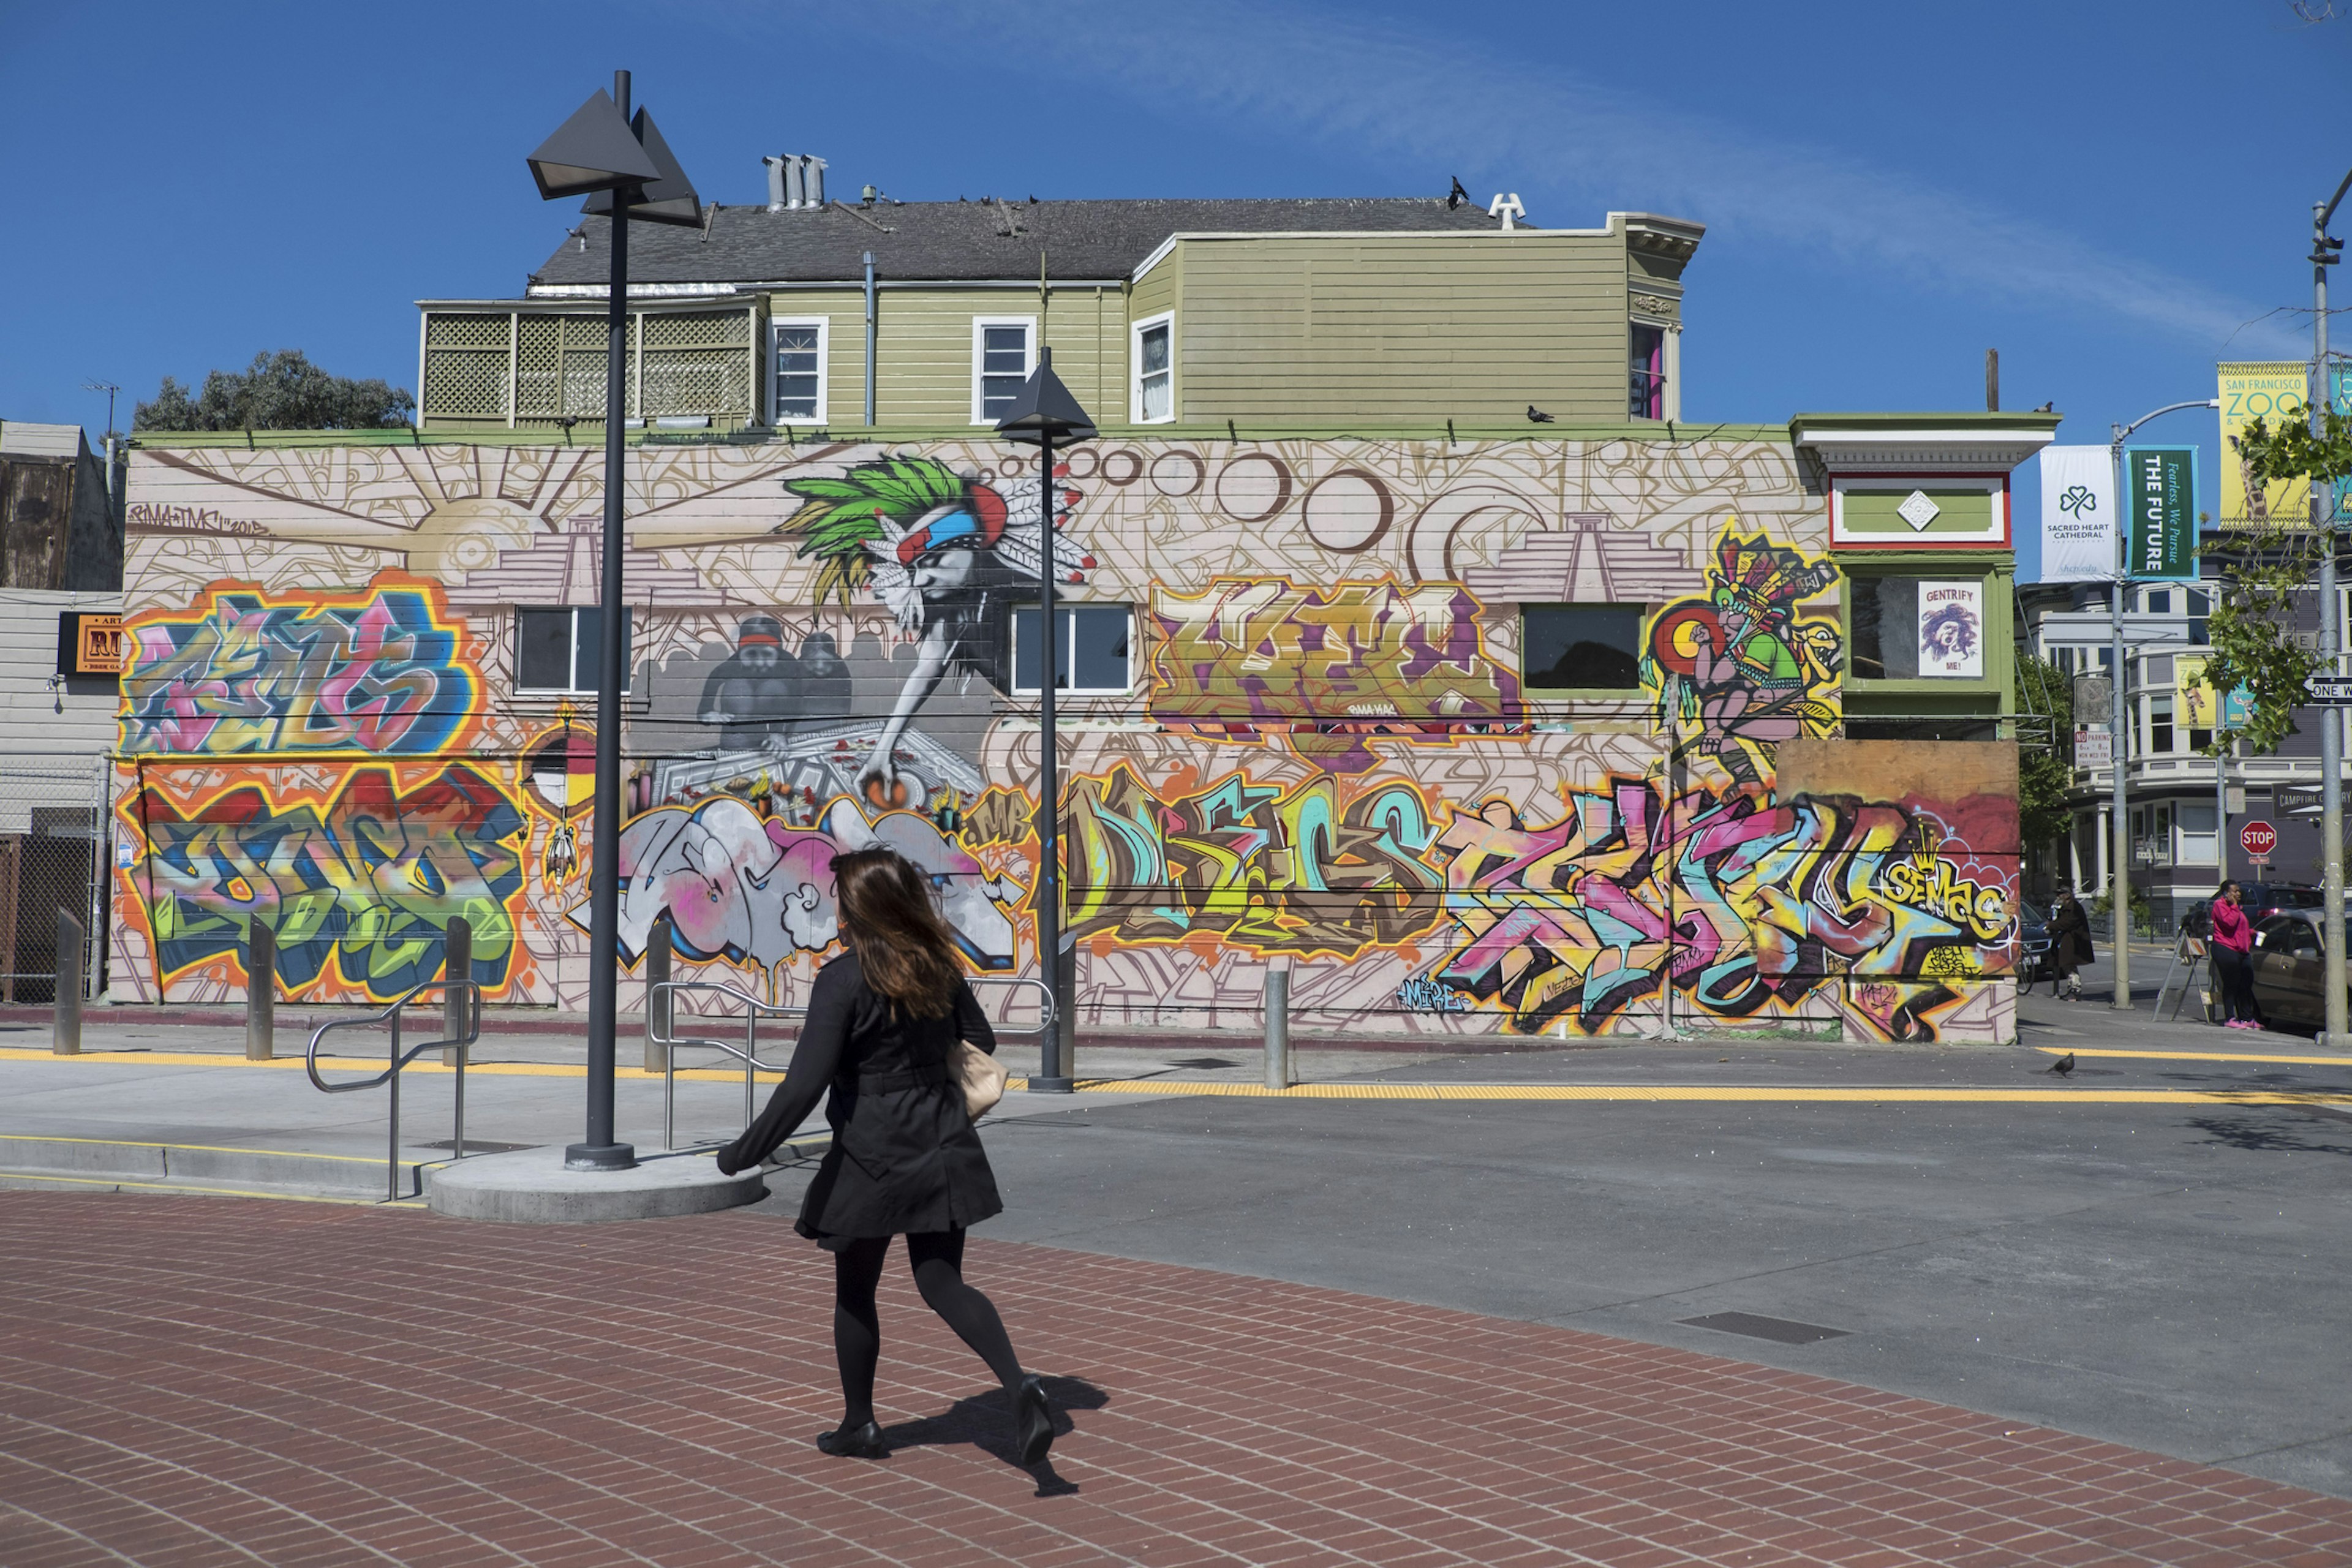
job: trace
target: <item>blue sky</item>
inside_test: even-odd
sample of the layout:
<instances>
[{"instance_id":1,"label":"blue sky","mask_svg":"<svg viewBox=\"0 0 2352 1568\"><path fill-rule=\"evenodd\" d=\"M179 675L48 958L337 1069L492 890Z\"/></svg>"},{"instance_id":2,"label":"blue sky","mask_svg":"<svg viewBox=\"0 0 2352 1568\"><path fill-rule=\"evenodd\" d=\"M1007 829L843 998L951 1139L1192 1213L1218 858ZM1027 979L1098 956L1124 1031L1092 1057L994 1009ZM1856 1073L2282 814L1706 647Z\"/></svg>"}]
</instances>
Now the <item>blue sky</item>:
<instances>
[{"instance_id":1,"label":"blue sky","mask_svg":"<svg viewBox=\"0 0 2352 1568\"><path fill-rule=\"evenodd\" d=\"M1411 5L1192 0L1182 5L868 4L463 5L0 5L0 144L17 151L17 219L0 255L0 418L105 423L89 380L119 382L128 398L295 346L337 373L415 382L416 298L512 294L572 223L571 205L538 202L521 156L619 64L709 200L763 199L762 153L809 151L828 157L835 192L873 182L896 197L1382 195L1517 191L1536 223L1589 227L1612 208L1667 212L1711 226L1686 283L1685 416L1778 422L1801 410L1981 408L1982 351L2000 348L2005 407L2057 403L2063 441L2103 442L2109 422L2211 391L2215 360L2309 354L2308 213L2351 165L2352 18L2306 26L2283 0L2105 5ZM2150 427L2148 439L2202 442L2210 508L2217 434L2210 416L2182 415ZM2030 468L2018 487L2021 535L2036 494Z\"/></svg>"}]
</instances>

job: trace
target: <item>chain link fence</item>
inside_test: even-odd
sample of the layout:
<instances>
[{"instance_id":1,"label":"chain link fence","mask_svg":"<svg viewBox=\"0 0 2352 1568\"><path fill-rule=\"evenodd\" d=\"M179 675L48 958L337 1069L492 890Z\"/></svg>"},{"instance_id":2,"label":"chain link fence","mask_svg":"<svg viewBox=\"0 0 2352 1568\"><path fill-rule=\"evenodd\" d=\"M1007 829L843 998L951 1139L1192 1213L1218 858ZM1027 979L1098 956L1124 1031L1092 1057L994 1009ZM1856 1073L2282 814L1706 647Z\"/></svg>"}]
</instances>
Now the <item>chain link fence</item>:
<instances>
[{"instance_id":1,"label":"chain link fence","mask_svg":"<svg viewBox=\"0 0 2352 1568\"><path fill-rule=\"evenodd\" d=\"M51 1004L55 1001L59 911L70 914L86 934L82 967L86 999L104 987L110 769L104 759L0 760L0 1004Z\"/></svg>"}]
</instances>

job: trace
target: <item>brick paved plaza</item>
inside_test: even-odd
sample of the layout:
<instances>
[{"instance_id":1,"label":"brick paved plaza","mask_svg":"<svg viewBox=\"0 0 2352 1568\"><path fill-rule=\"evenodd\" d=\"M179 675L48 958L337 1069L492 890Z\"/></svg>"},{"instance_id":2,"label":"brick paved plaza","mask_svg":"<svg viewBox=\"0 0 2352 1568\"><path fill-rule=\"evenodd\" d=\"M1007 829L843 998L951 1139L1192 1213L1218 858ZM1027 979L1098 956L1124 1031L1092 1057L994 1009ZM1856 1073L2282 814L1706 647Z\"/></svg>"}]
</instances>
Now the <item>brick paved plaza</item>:
<instances>
[{"instance_id":1,"label":"brick paved plaza","mask_svg":"<svg viewBox=\"0 0 2352 1568\"><path fill-rule=\"evenodd\" d=\"M0 1562L13 1568L120 1564L1986 1564L2311 1565L2352 1563L2352 1504L2242 1475L1814 1376L1571 1331L1211 1272L976 1238L970 1274L1001 1303L1026 1359L1051 1375L1069 1426L1040 1478L1014 1468L990 1380L893 1271L886 1289L882 1413L898 1452L879 1466L821 1457L809 1439L837 1415L825 1260L773 1217L751 1213L593 1228L492 1226L344 1206L83 1194L0 1193Z\"/></svg>"}]
</instances>

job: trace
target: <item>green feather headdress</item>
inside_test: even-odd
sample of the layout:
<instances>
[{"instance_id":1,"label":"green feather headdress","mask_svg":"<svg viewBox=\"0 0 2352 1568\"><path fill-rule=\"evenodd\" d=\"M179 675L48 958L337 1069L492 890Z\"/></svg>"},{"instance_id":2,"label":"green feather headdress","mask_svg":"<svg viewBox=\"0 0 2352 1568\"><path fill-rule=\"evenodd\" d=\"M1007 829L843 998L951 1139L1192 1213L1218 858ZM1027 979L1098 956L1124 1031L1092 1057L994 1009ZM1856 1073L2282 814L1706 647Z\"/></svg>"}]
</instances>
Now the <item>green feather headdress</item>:
<instances>
[{"instance_id":1,"label":"green feather headdress","mask_svg":"<svg viewBox=\"0 0 2352 1568\"><path fill-rule=\"evenodd\" d=\"M840 478L803 478L784 480L783 488L802 502L778 531L802 535L799 556L823 558L815 585L815 604L835 595L845 608L870 577L871 544L907 529L933 508L964 499L968 481L935 458L886 457L848 468Z\"/></svg>"}]
</instances>

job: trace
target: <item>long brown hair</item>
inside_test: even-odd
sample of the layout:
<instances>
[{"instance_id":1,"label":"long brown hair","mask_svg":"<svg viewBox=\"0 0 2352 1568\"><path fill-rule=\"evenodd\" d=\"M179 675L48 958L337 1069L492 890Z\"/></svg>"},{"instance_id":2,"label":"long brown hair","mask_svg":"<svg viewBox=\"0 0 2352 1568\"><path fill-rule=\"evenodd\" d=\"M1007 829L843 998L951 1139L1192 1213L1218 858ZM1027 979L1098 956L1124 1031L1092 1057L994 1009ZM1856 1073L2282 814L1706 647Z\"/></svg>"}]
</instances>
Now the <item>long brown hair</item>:
<instances>
[{"instance_id":1,"label":"long brown hair","mask_svg":"<svg viewBox=\"0 0 2352 1568\"><path fill-rule=\"evenodd\" d=\"M866 986L887 1001L919 1017L938 1017L950 1011L961 970L950 934L932 905L921 874L910 861L893 849L878 847L839 854L832 859L843 932L857 956Z\"/></svg>"}]
</instances>

